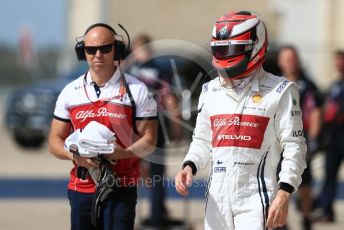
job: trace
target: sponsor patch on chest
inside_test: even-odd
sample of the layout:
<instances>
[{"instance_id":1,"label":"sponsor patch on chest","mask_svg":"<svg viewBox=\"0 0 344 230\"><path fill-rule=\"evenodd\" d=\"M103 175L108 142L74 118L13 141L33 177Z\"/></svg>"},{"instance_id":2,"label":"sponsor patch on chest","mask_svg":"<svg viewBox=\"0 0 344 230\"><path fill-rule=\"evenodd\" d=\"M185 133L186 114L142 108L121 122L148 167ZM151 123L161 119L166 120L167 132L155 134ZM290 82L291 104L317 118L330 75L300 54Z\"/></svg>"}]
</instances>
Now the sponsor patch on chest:
<instances>
[{"instance_id":1,"label":"sponsor patch on chest","mask_svg":"<svg viewBox=\"0 0 344 230\"><path fill-rule=\"evenodd\" d=\"M212 145L215 147L227 147L231 146L238 147L243 147L256 149L260 149L268 123L270 118L262 116L255 115L239 114L218 114L210 117L211 121L212 137Z\"/></svg>"}]
</instances>

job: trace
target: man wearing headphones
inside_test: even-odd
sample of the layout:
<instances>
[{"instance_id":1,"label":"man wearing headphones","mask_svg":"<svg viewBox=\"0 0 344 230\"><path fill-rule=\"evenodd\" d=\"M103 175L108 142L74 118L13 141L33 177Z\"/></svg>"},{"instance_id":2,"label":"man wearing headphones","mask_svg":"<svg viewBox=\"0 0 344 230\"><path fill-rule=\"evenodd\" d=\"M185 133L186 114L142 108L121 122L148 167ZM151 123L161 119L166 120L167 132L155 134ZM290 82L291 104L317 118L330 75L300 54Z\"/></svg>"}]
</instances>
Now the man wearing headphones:
<instances>
[{"instance_id":1,"label":"man wearing headphones","mask_svg":"<svg viewBox=\"0 0 344 230\"><path fill-rule=\"evenodd\" d=\"M131 76L121 72L119 66L114 66L114 61L123 59L125 48L124 42L117 40L119 36L111 26L100 22L89 27L85 32L83 41L77 43L76 48L77 55L79 60L86 60L89 66L89 71L67 85L60 94L56 103L49 139L49 151L59 159L71 160L74 166L70 173L70 180L68 186L68 195L71 207L71 229L133 229L137 196L136 186L138 181L139 171L139 159L155 150L157 123L156 125L157 107L153 97L149 93L145 85ZM117 162L110 167L117 179L113 191L102 199L99 216L96 222L91 221L92 212L94 208L92 203L97 195L98 188L87 172L80 176L80 172L84 169L99 167L99 162L91 158L85 158L64 149L64 141L73 130L82 129L91 121L95 121L104 125L116 134L116 147L113 153L105 156L107 159Z\"/></svg>"}]
</instances>

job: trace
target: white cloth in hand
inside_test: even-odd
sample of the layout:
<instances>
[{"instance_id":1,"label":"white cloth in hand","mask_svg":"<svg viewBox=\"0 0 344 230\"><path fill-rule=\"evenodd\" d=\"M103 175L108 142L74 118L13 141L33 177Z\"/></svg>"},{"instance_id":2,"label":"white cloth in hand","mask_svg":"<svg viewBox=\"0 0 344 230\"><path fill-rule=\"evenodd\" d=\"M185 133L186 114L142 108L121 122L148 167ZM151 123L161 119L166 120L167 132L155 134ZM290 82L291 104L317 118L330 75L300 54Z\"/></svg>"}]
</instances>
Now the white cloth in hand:
<instances>
[{"instance_id":1,"label":"white cloth in hand","mask_svg":"<svg viewBox=\"0 0 344 230\"><path fill-rule=\"evenodd\" d=\"M114 152L115 148L115 139L116 141L115 135L111 130L102 124L99 123L95 121L91 121L84 129L81 133L78 140L78 145L82 148L91 152L96 152L100 154L110 154Z\"/></svg>"},{"instance_id":2,"label":"white cloth in hand","mask_svg":"<svg viewBox=\"0 0 344 230\"><path fill-rule=\"evenodd\" d=\"M80 144L78 144L81 133L80 129L77 129L76 131L69 135L66 139L64 143L64 146L65 150L70 151L71 144L72 145L76 145L78 148L78 152L80 156L85 157L89 157L87 158L94 157L98 156L98 153L95 151L90 151L83 148L78 145Z\"/></svg>"}]
</instances>

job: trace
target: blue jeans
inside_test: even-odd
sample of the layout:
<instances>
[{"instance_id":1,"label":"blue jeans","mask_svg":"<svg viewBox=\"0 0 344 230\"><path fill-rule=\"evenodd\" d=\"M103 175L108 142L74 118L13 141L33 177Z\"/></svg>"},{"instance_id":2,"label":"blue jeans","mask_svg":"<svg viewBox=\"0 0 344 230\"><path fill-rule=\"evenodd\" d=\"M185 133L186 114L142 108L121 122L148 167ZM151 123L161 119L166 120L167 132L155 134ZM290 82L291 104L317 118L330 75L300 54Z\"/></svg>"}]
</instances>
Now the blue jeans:
<instances>
[{"instance_id":1,"label":"blue jeans","mask_svg":"<svg viewBox=\"0 0 344 230\"><path fill-rule=\"evenodd\" d=\"M108 196L107 200L105 201L101 211L102 225L98 229L111 230L131 230L134 228L135 212L136 205L137 201L137 191L136 187L129 187L125 188L118 188ZM97 228L94 227L91 222L91 213L92 205L93 193L82 193L70 190L68 190L68 197L70 202L71 210L71 230L96 230Z\"/></svg>"},{"instance_id":2,"label":"blue jeans","mask_svg":"<svg viewBox=\"0 0 344 230\"><path fill-rule=\"evenodd\" d=\"M344 159L344 144L343 140L344 136L343 131L338 132L332 132L329 146L326 152L326 156L325 173L324 183L320 195L318 196L318 200L320 207L324 209L325 214L331 217L335 216L333 205L336 197L337 186L338 182L338 172L342 162Z\"/></svg>"}]
</instances>

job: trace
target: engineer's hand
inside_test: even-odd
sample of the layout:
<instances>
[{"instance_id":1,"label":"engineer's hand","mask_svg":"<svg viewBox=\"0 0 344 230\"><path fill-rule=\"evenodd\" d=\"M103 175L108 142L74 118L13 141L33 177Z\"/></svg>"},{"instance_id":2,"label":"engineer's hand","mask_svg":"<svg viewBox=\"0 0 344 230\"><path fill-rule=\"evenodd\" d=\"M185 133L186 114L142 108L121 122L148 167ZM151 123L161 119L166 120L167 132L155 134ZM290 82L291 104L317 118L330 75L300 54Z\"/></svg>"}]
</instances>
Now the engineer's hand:
<instances>
[{"instance_id":1,"label":"engineer's hand","mask_svg":"<svg viewBox=\"0 0 344 230\"><path fill-rule=\"evenodd\" d=\"M98 169L99 165L99 161L95 160L96 159L82 157L79 155L74 153L73 156L73 158L77 165L87 168L92 168L97 167Z\"/></svg>"},{"instance_id":2,"label":"engineer's hand","mask_svg":"<svg viewBox=\"0 0 344 230\"><path fill-rule=\"evenodd\" d=\"M188 187L190 187L192 183L192 177L193 177L192 173L192 169L190 166L186 166L184 169L179 171L175 177L175 181L176 191L183 196L187 196L189 194Z\"/></svg>"},{"instance_id":3,"label":"engineer's hand","mask_svg":"<svg viewBox=\"0 0 344 230\"><path fill-rule=\"evenodd\" d=\"M114 152L110 154L103 154L103 158L104 157L109 160L117 160L122 158L121 155L123 156L125 153L125 149L118 145L117 145Z\"/></svg>"},{"instance_id":4,"label":"engineer's hand","mask_svg":"<svg viewBox=\"0 0 344 230\"><path fill-rule=\"evenodd\" d=\"M286 223L288 212L289 203L289 199L291 194L285 191L281 190L279 190L269 209L268 214L267 222L267 226L266 227L270 229L284 226Z\"/></svg>"}]
</instances>

